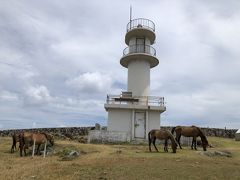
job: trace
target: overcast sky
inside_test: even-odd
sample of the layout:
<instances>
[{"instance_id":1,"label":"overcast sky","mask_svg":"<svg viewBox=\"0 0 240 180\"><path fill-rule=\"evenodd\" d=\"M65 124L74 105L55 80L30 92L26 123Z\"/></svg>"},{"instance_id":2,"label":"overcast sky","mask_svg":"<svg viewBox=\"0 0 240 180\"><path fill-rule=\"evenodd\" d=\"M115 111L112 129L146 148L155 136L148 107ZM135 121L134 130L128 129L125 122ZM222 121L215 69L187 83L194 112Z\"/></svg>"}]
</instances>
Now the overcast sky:
<instances>
[{"instance_id":1,"label":"overcast sky","mask_svg":"<svg viewBox=\"0 0 240 180\"><path fill-rule=\"evenodd\" d=\"M156 42L154 46L161 64L151 70L151 95L164 96L167 103L167 111L161 115L161 125L196 125L204 127L235 128L240 128L240 0L203 0L199 1L185 0L151 0L120 1L104 0L99 1L85 0L43 0L39 1L25 0L0 0L0 129L47 127L84 126L98 124L107 125L107 113L104 106L107 94L118 94L127 89L127 70L120 65L119 61L126 46L124 39L127 24L129 20L129 5L133 5L133 18L143 17L153 20L156 26Z\"/></svg>"}]
</instances>

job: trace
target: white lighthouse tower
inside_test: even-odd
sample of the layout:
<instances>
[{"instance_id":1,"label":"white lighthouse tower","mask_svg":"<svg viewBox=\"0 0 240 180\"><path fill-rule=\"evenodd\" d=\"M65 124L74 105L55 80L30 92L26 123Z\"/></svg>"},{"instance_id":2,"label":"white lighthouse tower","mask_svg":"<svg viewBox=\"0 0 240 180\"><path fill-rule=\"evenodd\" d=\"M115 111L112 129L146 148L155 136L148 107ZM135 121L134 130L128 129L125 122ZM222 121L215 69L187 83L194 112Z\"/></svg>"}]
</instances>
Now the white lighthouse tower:
<instances>
[{"instance_id":1,"label":"white lighthouse tower","mask_svg":"<svg viewBox=\"0 0 240 180\"><path fill-rule=\"evenodd\" d=\"M131 20L127 25L127 31L125 37L125 42L128 47L124 48L122 58L120 59L120 63L123 67L128 68L128 78L127 91L123 92L119 95L107 95L107 100L105 106L106 111L108 111L108 118L107 131L117 134L122 137L127 137L127 140L147 139L147 133L152 129L160 129L160 114L166 110L163 97L149 96L150 90L150 69L158 65L159 61L156 55L156 50L151 46L154 44L156 36L155 33L155 24L151 20L140 18Z\"/></svg>"}]
</instances>

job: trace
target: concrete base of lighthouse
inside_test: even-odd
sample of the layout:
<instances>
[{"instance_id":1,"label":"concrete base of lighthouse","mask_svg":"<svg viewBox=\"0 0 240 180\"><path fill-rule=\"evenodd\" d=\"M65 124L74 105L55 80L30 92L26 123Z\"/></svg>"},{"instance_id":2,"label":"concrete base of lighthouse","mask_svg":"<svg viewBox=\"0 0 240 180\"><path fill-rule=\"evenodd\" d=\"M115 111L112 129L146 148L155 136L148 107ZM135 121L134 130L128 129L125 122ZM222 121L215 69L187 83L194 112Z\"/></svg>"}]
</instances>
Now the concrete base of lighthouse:
<instances>
[{"instance_id":1,"label":"concrete base of lighthouse","mask_svg":"<svg viewBox=\"0 0 240 180\"><path fill-rule=\"evenodd\" d=\"M89 134L89 142L116 143L122 142L139 141L143 141L147 140L148 136L148 132L153 129L160 129L160 114L166 110L166 106L150 106L146 104L144 105L128 103L123 104L107 103L104 106L108 114L108 118L107 131L91 131Z\"/></svg>"},{"instance_id":2,"label":"concrete base of lighthouse","mask_svg":"<svg viewBox=\"0 0 240 180\"><path fill-rule=\"evenodd\" d=\"M93 131L89 133L89 142L99 142L108 143L138 141L142 141L147 140L148 136L148 132L153 129L160 129L160 114L166 110L166 108L164 105L164 99L160 97L152 97L148 96L148 97L144 96L140 97L128 97L118 96L112 95L107 97L107 102L104 106L108 114L108 118L107 131Z\"/></svg>"},{"instance_id":3,"label":"concrete base of lighthouse","mask_svg":"<svg viewBox=\"0 0 240 180\"><path fill-rule=\"evenodd\" d=\"M108 112L108 124L107 129L108 131L121 132L125 132L130 136L129 140L140 140L147 139L148 132L153 129L159 129L160 127L160 114L165 111L165 107L153 106L129 105L131 104L122 105L122 104L117 105L113 104L105 104L105 108Z\"/></svg>"}]
</instances>

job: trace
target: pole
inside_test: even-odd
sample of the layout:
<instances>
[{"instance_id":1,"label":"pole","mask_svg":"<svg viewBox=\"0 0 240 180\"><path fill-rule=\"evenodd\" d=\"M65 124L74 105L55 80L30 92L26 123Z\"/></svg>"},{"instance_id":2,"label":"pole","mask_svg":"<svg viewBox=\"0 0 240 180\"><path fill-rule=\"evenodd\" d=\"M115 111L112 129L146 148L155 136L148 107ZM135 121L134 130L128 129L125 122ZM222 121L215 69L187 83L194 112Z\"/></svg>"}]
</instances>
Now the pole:
<instances>
[{"instance_id":1,"label":"pole","mask_svg":"<svg viewBox=\"0 0 240 180\"><path fill-rule=\"evenodd\" d=\"M45 142L44 151L44 159L46 155L46 149L47 141Z\"/></svg>"},{"instance_id":2,"label":"pole","mask_svg":"<svg viewBox=\"0 0 240 180\"><path fill-rule=\"evenodd\" d=\"M132 27L132 6L130 4L130 30Z\"/></svg>"},{"instance_id":3,"label":"pole","mask_svg":"<svg viewBox=\"0 0 240 180\"><path fill-rule=\"evenodd\" d=\"M130 23L132 20L132 6L130 4Z\"/></svg>"},{"instance_id":4,"label":"pole","mask_svg":"<svg viewBox=\"0 0 240 180\"><path fill-rule=\"evenodd\" d=\"M35 145L36 139L34 139L34 141L32 153L32 157L34 157L35 149Z\"/></svg>"}]
</instances>

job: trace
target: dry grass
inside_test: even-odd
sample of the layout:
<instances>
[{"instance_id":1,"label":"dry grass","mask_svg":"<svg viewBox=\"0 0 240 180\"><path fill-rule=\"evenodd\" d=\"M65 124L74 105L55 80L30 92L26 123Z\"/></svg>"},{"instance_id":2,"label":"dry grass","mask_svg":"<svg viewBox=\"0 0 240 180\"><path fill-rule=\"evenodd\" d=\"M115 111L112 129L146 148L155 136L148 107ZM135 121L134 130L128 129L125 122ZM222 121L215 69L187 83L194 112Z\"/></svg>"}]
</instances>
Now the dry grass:
<instances>
[{"instance_id":1,"label":"dry grass","mask_svg":"<svg viewBox=\"0 0 240 180\"><path fill-rule=\"evenodd\" d=\"M11 138L0 138L0 179L72 179L240 179L240 142L235 142L234 140L221 138L209 138L209 141L213 144L214 148L208 150L226 150L232 152L233 157L229 158L225 157L209 157L201 155L187 147L182 150L178 150L176 154L163 152L163 147L159 145L160 153L148 153L148 145L106 145L80 144L76 142L64 141L56 141L55 150L57 152L61 151L65 148L75 149L79 151L84 152L77 159L70 161L62 161L58 154L45 157L37 156L33 158L27 157L19 157L19 153L10 154ZM197 150L202 152L202 149Z\"/></svg>"}]
</instances>

